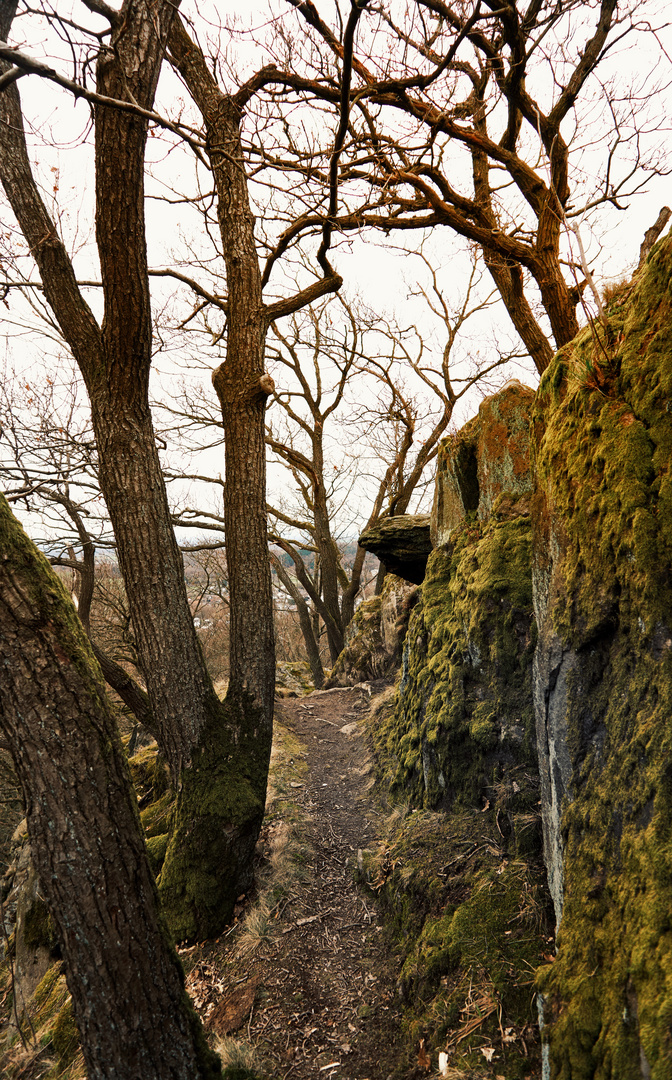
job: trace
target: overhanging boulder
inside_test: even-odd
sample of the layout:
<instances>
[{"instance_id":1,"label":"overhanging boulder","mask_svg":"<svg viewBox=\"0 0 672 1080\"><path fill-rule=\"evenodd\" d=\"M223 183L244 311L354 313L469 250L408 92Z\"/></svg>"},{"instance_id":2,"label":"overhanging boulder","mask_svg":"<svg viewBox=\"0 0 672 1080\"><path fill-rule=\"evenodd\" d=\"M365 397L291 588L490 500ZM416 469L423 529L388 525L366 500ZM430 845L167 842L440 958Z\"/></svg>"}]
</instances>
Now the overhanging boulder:
<instances>
[{"instance_id":1,"label":"overhanging boulder","mask_svg":"<svg viewBox=\"0 0 672 1080\"><path fill-rule=\"evenodd\" d=\"M382 519L363 533L359 539L360 546L376 555L384 565L387 571L415 584L422 583L425 573L428 558L432 550L430 535L430 515L398 515Z\"/></svg>"}]
</instances>

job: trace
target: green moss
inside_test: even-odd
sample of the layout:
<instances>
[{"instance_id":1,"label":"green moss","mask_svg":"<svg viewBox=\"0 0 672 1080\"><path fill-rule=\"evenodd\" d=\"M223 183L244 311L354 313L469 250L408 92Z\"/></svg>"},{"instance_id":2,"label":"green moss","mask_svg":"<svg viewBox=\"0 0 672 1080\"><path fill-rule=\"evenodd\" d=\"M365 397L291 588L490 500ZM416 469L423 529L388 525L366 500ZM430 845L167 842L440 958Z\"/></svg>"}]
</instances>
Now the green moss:
<instances>
[{"instance_id":1,"label":"green moss","mask_svg":"<svg viewBox=\"0 0 672 1080\"><path fill-rule=\"evenodd\" d=\"M54 623L58 625L58 642L62 660L71 662L86 684L93 698L105 700L104 684L88 638L84 631L65 587L43 554L36 548L12 513L5 497L0 493L0 549L3 553L3 558L16 572L16 577L22 581L22 594L25 604L24 613L36 630Z\"/></svg>"},{"instance_id":2,"label":"green moss","mask_svg":"<svg viewBox=\"0 0 672 1080\"><path fill-rule=\"evenodd\" d=\"M401 966L399 989L404 1006L403 1023L408 1041L415 1046L422 1036L435 1064L437 1051L451 1049L451 1068L468 1070L484 1065L480 1047L487 1044L497 1048L496 1071L511 1080L539 1074L540 1046L534 1032L535 1013L532 980L547 938L549 913L544 870L540 858L507 860L498 829L477 810L462 810L448 815L421 811L393 820L383 844L368 866L368 876L381 901L390 940ZM508 1031L508 1043L501 1037Z\"/></svg>"},{"instance_id":3,"label":"green moss","mask_svg":"<svg viewBox=\"0 0 672 1080\"><path fill-rule=\"evenodd\" d=\"M29 1007L32 1027L43 1047L47 1048L47 1052L55 1056L56 1060L47 1075L55 1080L72 1064L80 1047L80 1038L72 1008L72 1003L61 964L55 962L48 970L36 989Z\"/></svg>"},{"instance_id":4,"label":"green moss","mask_svg":"<svg viewBox=\"0 0 672 1080\"><path fill-rule=\"evenodd\" d=\"M72 1063L79 1048L80 1042L79 1030L75 1021L70 1000L59 1011L51 1036L53 1048L58 1058L59 1069L65 1069Z\"/></svg>"},{"instance_id":5,"label":"green moss","mask_svg":"<svg viewBox=\"0 0 672 1080\"><path fill-rule=\"evenodd\" d=\"M36 898L23 914L22 925L22 932L24 941L28 948L35 948L42 947L51 951L58 944L53 923L45 902Z\"/></svg>"},{"instance_id":6,"label":"green moss","mask_svg":"<svg viewBox=\"0 0 672 1080\"><path fill-rule=\"evenodd\" d=\"M167 790L160 798L146 806L140 813L141 822L147 838L164 835L170 828L175 804L175 796L173 792Z\"/></svg>"},{"instance_id":7,"label":"green moss","mask_svg":"<svg viewBox=\"0 0 672 1080\"><path fill-rule=\"evenodd\" d=\"M163 865L170 837L169 833L164 834L153 836L148 838L146 844L151 867L155 875L158 875Z\"/></svg>"},{"instance_id":8,"label":"green moss","mask_svg":"<svg viewBox=\"0 0 672 1080\"><path fill-rule=\"evenodd\" d=\"M531 665L535 636L532 616L530 526L528 517L519 516L503 521L494 520L484 527L469 521L453 531L451 543L430 555L420 603L413 612L407 635L395 713L384 719L373 732L378 760L391 779L392 788L418 806L480 805L494 782L502 781L511 769L534 770L536 760L531 683Z\"/></svg>"},{"instance_id":9,"label":"green moss","mask_svg":"<svg viewBox=\"0 0 672 1080\"><path fill-rule=\"evenodd\" d=\"M535 418L538 490L537 517L540 535L561 537L555 568L553 625L562 647L576 657L567 704L568 748L571 756L573 799L563 814L565 901L556 962L541 971L538 983L545 993L553 1077L565 1079L624 1080L642 1075L641 1054L653 1080L669 1079L672 1056L672 924L669 899L672 874L672 586L672 242L660 243L624 302L610 308L610 324L599 347L588 329L560 353L541 381Z\"/></svg>"},{"instance_id":10,"label":"green moss","mask_svg":"<svg viewBox=\"0 0 672 1080\"><path fill-rule=\"evenodd\" d=\"M151 795L153 802L169 791L170 783L169 771L165 761L159 753L156 743L142 749L129 760L132 779L136 790L139 796Z\"/></svg>"},{"instance_id":11,"label":"green moss","mask_svg":"<svg viewBox=\"0 0 672 1080\"><path fill-rule=\"evenodd\" d=\"M330 687L354 684L370 678L384 675L389 665L389 658L385 652L381 631L381 617L382 597L376 596L360 604L346 631L344 647L330 673L326 685Z\"/></svg>"},{"instance_id":12,"label":"green moss","mask_svg":"<svg viewBox=\"0 0 672 1080\"><path fill-rule=\"evenodd\" d=\"M247 1068L239 1066L228 1066L224 1071L222 1075L224 1080L262 1080L258 1073L252 1071Z\"/></svg>"},{"instance_id":13,"label":"green moss","mask_svg":"<svg viewBox=\"0 0 672 1080\"><path fill-rule=\"evenodd\" d=\"M68 996L67 988L61 962L56 962L51 965L38 985L33 996L33 1010L31 1014L35 1025L40 1027L51 1018L56 1016L64 1004Z\"/></svg>"},{"instance_id":14,"label":"green moss","mask_svg":"<svg viewBox=\"0 0 672 1080\"><path fill-rule=\"evenodd\" d=\"M239 706L227 701L223 703L213 696L210 707L210 720L202 735L199 748L193 752L191 764L180 775L171 836L159 881L162 906L175 941L202 939L216 935L232 916L237 895L251 883L253 852L263 818L272 733L266 730L259 709L250 702Z\"/></svg>"}]
</instances>

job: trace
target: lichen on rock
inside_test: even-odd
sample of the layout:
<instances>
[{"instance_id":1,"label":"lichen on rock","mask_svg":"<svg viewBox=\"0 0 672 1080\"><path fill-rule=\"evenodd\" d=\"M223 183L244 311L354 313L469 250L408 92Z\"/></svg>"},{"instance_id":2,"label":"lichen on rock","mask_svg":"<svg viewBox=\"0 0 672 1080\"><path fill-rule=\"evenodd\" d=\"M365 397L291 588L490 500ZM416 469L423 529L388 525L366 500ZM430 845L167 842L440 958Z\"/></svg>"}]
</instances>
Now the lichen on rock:
<instances>
[{"instance_id":1,"label":"lichen on rock","mask_svg":"<svg viewBox=\"0 0 672 1080\"><path fill-rule=\"evenodd\" d=\"M638 1077L669 1078L672 1059L672 932L670 899L672 880L672 520L672 240L661 242L631 289L610 309L608 327L588 328L560 352L542 379L534 415L536 468L534 580L540 644L534 676L547 855L557 874L552 884L560 927L557 959L539 974L552 1076L620 1080Z\"/></svg>"},{"instance_id":2,"label":"lichen on rock","mask_svg":"<svg viewBox=\"0 0 672 1080\"><path fill-rule=\"evenodd\" d=\"M535 770L536 758L531 691L531 667L535 636L532 615L529 518L522 516L500 521L495 513L487 525L470 522L454 531L452 543L434 552L429 562L421 599L412 616L406 641L394 718L377 735L378 744L397 765L392 787L410 798L414 805L430 808L475 805L485 799L493 779L501 780L513 766Z\"/></svg>"},{"instance_id":3,"label":"lichen on rock","mask_svg":"<svg viewBox=\"0 0 672 1080\"><path fill-rule=\"evenodd\" d=\"M519 503L518 513L525 513L532 488L529 445L529 415L535 391L512 379L503 389L483 401L476 416L455 434L444 439L439 452L434 500L431 518L431 536L434 547L439 547L448 542L453 530L475 513L481 522L488 520L498 499L506 492L511 504Z\"/></svg>"},{"instance_id":4,"label":"lichen on rock","mask_svg":"<svg viewBox=\"0 0 672 1080\"><path fill-rule=\"evenodd\" d=\"M388 574L385 578L381 595L372 597L360 604L345 634L345 645L327 679L326 687L351 686L364 681L391 676L398 667L410 613L417 598L417 587L393 574Z\"/></svg>"}]
</instances>

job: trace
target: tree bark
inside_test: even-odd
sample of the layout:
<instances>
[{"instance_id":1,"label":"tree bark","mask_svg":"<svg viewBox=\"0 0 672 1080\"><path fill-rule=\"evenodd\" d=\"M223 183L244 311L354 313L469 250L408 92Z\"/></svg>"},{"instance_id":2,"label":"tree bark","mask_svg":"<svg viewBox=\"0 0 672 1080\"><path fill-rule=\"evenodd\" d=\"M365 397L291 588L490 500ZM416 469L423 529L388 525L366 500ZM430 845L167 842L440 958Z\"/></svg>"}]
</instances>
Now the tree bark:
<instances>
[{"instance_id":1,"label":"tree bark","mask_svg":"<svg viewBox=\"0 0 672 1080\"><path fill-rule=\"evenodd\" d=\"M66 975L90 1080L187 1080L221 1076L219 1060L209 1048L183 987L183 974L159 911L157 891L145 850L135 797L115 722L91 648L70 599L48 563L27 538L0 495L0 646L4 661L0 668L0 720L24 795L32 853L66 963Z\"/></svg>"},{"instance_id":2,"label":"tree bark","mask_svg":"<svg viewBox=\"0 0 672 1080\"><path fill-rule=\"evenodd\" d=\"M228 298L226 358L213 374L213 383L221 404L225 437L225 532L230 594L230 672L227 699L239 709L251 705L258 710L259 736L270 739L273 711L275 659L271 577L267 534L266 493L265 408L274 385L264 368L265 341L270 319L263 302L261 277L239 127L243 106L233 97L222 92L213 78L202 55L177 18L173 26L170 41L171 59L184 79L205 123L208 153L217 193L217 213L226 271Z\"/></svg>"},{"instance_id":3,"label":"tree bark","mask_svg":"<svg viewBox=\"0 0 672 1080\"><path fill-rule=\"evenodd\" d=\"M273 557L273 563L278 577L294 602L298 613L300 626L315 688L322 689L324 684L324 672L319 650L319 644L314 632L309 610L307 605L300 591L295 585L291 577L287 572L280 559Z\"/></svg>"},{"instance_id":4,"label":"tree bark","mask_svg":"<svg viewBox=\"0 0 672 1080\"><path fill-rule=\"evenodd\" d=\"M79 291L72 264L35 185L26 148L18 89L14 84L0 95L0 178L39 269L47 299L80 368L88 390L99 457L99 478L114 530L141 665L156 724L157 739L179 793L173 833L162 872L161 892L171 930L178 940L215 935L231 916L236 897L249 886L252 854L263 815L270 736L268 714L256 748L257 724L240 717L238 707L223 706L216 696L198 644L185 587L183 561L174 536L148 401L152 334L144 219L144 152L148 123L132 113L101 105L95 108L96 228L103 284L104 318L100 327ZM125 0L97 67L97 89L107 97L126 99L130 93L138 105L150 109L176 5L168 0ZM7 38L15 5L0 8L0 31ZM252 640L249 632L238 648L238 670L247 668L245 652ZM253 668L269 641L260 639L252 646ZM258 596L252 588L245 595L254 612ZM264 662L272 685L273 652ZM243 519L248 506L238 506Z\"/></svg>"}]
</instances>

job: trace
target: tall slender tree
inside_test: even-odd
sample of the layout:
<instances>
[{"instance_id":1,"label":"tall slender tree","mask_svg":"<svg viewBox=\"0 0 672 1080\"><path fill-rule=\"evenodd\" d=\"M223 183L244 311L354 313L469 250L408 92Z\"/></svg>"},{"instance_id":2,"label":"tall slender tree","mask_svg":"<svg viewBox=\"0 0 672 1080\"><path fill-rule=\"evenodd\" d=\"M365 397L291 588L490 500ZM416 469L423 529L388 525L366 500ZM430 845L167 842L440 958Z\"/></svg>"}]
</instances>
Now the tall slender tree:
<instances>
[{"instance_id":1,"label":"tall slender tree","mask_svg":"<svg viewBox=\"0 0 672 1080\"><path fill-rule=\"evenodd\" d=\"M272 604L265 521L264 410L273 383L264 372L264 341L268 324L342 284L328 261L331 227L325 222L318 259L322 276L294 296L265 305L239 129L247 102L267 76L262 71L232 95L220 90L203 56L169 0L125 0L118 12L100 0L85 0L86 8L107 20L109 31L97 34L96 89L70 79L6 44L0 46L0 179L38 269L47 301L82 373L90 400L99 461L99 479L112 522L139 655L161 749L171 767L178 798L160 889L171 930L178 939L214 934L231 914L236 896L249 885L252 856L263 814L271 738L274 676ZM185 587L182 558L176 545L147 397L152 353L152 326L144 212L145 149L149 121L185 138L212 170L227 281L226 361L215 371L214 382L221 404L226 443L225 509L231 609L230 687L224 704L217 698L196 639ZM17 81L30 72L55 82L92 103L94 117L96 230L104 313L100 324L85 299L66 248L33 177L24 132ZM169 42L170 56L202 114L204 134L161 117L154 109L156 85ZM333 213L337 208L338 162L349 110L349 70L344 70L338 146L334 147L330 199ZM18 4L9 0L0 9L0 36L6 43ZM355 6L345 32L351 47L360 7Z\"/></svg>"}]
</instances>

